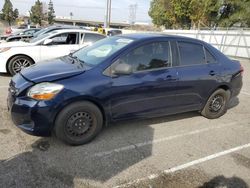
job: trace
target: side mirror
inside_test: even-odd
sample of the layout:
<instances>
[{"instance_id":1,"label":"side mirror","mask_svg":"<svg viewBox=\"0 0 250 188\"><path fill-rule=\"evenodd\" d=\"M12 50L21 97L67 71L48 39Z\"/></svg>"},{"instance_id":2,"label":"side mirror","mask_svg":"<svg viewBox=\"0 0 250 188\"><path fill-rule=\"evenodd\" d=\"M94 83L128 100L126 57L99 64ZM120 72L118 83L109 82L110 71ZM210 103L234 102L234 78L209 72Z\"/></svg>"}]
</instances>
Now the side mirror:
<instances>
[{"instance_id":1,"label":"side mirror","mask_svg":"<svg viewBox=\"0 0 250 188\"><path fill-rule=\"evenodd\" d=\"M52 39L45 39L43 43L45 45L51 44L53 41Z\"/></svg>"},{"instance_id":2,"label":"side mirror","mask_svg":"<svg viewBox=\"0 0 250 188\"><path fill-rule=\"evenodd\" d=\"M116 66L115 67L113 71L114 74L119 75L128 75L132 73L132 66L126 63L121 63Z\"/></svg>"}]
</instances>

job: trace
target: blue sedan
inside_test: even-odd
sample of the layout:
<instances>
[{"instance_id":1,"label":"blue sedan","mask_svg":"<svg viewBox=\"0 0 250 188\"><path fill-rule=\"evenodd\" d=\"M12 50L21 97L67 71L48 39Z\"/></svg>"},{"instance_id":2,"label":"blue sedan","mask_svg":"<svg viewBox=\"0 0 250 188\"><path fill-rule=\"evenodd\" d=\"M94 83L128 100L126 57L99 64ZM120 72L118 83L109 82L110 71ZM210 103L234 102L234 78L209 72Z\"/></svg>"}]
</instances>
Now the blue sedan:
<instances>
[{"instance_id":1,"label":"blue sedan","mask_svg":"<svg viewBox=\"0 0 250 188\"><path fill-rule=\"evenodd\" d=\"M46 136L54 132L58 138L72 145L79 145L89 142L101 131L103 127L115 121L134 118L138 119L145 118L150 118L191 111L198 111L205 117L211 119L218 118L226 113L230 99L239 94L242 87L242 75L243 69L239 62L231 60L209 44L199 40L182 37L157 34L131 34L116 36L104 39L88 47L79 50L72 54L40 64L35 65L23 70L11 79L9 88L8 105L14 124L28 134L40 136Z\"/></svg>"}]
</instances>

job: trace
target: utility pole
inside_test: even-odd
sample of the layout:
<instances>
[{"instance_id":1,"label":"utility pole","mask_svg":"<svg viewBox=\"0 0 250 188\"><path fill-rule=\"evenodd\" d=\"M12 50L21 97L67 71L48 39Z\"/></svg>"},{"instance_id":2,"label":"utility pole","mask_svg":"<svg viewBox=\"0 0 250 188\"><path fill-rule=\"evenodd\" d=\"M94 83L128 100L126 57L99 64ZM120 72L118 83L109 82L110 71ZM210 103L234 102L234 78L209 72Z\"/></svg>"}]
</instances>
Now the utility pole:
<instances>
[{"instance_id":1,"label":"utility pole","mask_svg":"<svg viewBox=\"0 0 250 188\"><path fill-rule=\"evenodd\" d=\"M111 0L107 0L106 9L105 18L104 27L109 28L111 20Z\"/></svg>"},{"instance_id":2,"label":"utility pole","mask_svg":"<svg viewBox=\"0 0 250 188\"><path fill-rule=\"evenodd\" d=\"M109 0L109 14L108 19L109 17L108 24L108 29L110 27L111 21L111 1L113 0Z\"/></svg>"},{"instance_id":3,"label":"utility pole","mask_svg":"<svg viewBox=\"0 0 250 188\"><path fill-rule=\"evenodd\" d=\"M106 8L105 12L106 10L105 16L104 27L106 28L108 24L108 19L109 11L108 13L109 5L109 0L107 0Z\"/></svg>"}]
</instances>

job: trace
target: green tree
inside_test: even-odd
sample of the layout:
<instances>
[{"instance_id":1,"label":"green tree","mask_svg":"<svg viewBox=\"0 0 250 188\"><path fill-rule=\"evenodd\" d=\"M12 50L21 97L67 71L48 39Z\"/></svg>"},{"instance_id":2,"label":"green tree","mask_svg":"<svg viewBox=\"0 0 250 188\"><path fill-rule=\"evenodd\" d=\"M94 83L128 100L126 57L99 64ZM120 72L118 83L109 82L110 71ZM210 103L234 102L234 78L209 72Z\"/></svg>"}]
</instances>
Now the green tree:
<instances>
[{"instance_id":1,"label":"green tree","mask_svg":"<svg viewBox=\"0 0 250 188\"><path fill-rule=\"evenodd\" d=\"M213 0L152 0L149 12L150 17L151 17L154 24L158 26L164 26L167 28L191 28L189 27L198 28L202 25L203 26L215 27L214 26L230 27L236 24L241 26L248 27L250 26L250 0L219 0L221 1Z\"/></svg>"},{"instance_id":2,"label":"green tree","mask_svg":"<svg viewBox=\"0 0 250 188\"><path fill-rule=\"evenodd\" d=\"M212 27L216 25L218 20L217 21L218 12L220 5L220 1L214 0L191 0L190 5L189 3L190 14L191 15L189 15L192 22L192 27L195 28L200 28L201 25L204 26Z\"/></svg>"},{"instance_id":3,"label":"green tree","mask_svg":"<svg viewBox=\"0 0 250 188\"><path fill-rule=\"evenodd\" d=\"M14 9L13 13L13 17L16 21L17 17L18 19L19 13L18 9Z\"/></svg>"},{"instance_id":4,"label":"green tree","mask_svg":"<svg viewBox=\"0 0 250 188\"><path fill-rule=\"evenodd\" d=\"M2 9L2 19L8 22L9 25L11 25L11 22L14 20L13 15L13 6L10 0L5 0L5 2Z\"/></svg>"},{"instance_id":5,"label":"green tree","mask_svg":"<svg viewBox=\"0 0 250 188\"><path fill-rule=\"evenodd\" d=\"M226 27L231 27L236 24L239 26L246 27L250 27L250 0L240 0L242 1L234 0L225 0L223 4L221 5L219 13L219 26Z\"/></svg>"},{"instance_id":6,"label":"green tree","mask_svg":"<svg viewBox=\"0 0 250 188\"><path fill-rule=\"evenodd\" d=\"M152 19L154 24L158 26L164 26L167 28L189 28L191 23L190 16L189 18L190 12L189 5L191 0L152 0L149 12L149 17L150 15Z\"/></svg>"},{"instance_id":7,"label":"green tree","mask_svg":"<svg viewBox=\"0 0 250 188\"><path fill-rule=\"evenodd\" d=\"M43 18L44 18L43 12L42 8L43 9L42 3L38 0L34 3L36 4L31 7L30 16L31 21L35 24L37 24L41 25L42 23Z\"/></svg>"},{"instance_id":8,"label":"green tree","mask_svg":"<svg viewBox=\"0 0 250 188\"><path fill-rule=\"evenodd\" d=\"M50 0L49 4L48 5L48 22L49 24L53 24L54 23L55 13L52 0Z\"/></svg>"}]
</instances>

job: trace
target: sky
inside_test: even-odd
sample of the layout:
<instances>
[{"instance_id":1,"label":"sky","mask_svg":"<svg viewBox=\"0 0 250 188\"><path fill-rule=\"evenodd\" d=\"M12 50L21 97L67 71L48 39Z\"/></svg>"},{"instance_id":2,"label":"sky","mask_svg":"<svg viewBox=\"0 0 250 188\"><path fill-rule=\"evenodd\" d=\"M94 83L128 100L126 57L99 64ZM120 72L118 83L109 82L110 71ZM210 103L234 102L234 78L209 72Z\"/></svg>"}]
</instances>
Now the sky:
<instances>
[{"instance_id":1,"label":"sky","mask_svg":"<svg viewBox=\"0 0 250 188\"><path fill-rule=\"evenodd\" d=\"M81 19L99 21L104 21L105 16L106 0L52 0L54 4L54 8L57 16L69 17L71 11L73 13L73 19ZM150 0L112 0L112 8L111 21L118 22L127 22L129 19L129 5L133 4L137 4L136 22L152 22L148 15L148 11L150 6ZM35 0L11 0L13 7L18 9L20 14L24 14L29 11L32 5L34 4ZM0 10L3 6L5 0L0 0ZM45 2L49 3L49 0L39 0Z\"/></svg>"}]
</instances>

